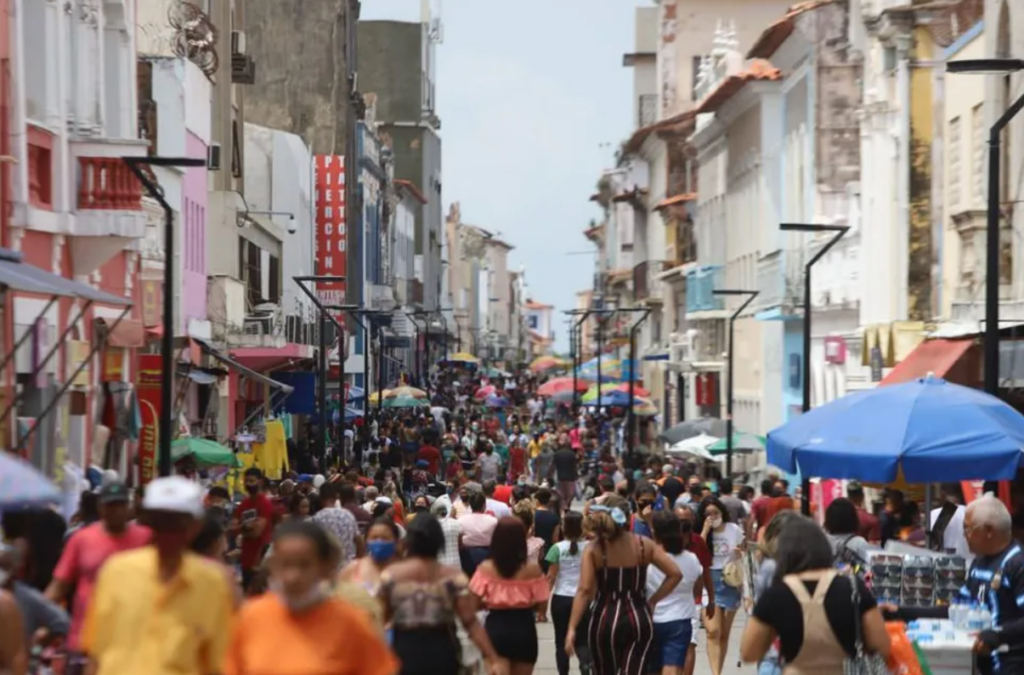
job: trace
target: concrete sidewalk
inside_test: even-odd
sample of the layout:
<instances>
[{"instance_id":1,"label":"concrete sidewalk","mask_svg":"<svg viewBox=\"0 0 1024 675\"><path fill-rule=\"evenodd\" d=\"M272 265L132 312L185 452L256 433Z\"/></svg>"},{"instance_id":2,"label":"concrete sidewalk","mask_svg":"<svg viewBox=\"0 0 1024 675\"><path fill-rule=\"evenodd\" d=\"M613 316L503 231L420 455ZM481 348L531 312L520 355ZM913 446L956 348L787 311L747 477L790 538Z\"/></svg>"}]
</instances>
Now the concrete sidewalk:
<instances>
[{"instance_id":1,"label":"concrete sidewalk","mask_svg":"<svg viewBox=\"0 0 1024 675\"><path fill-rule=\"evenodd\" d=\"M557 675L554 646L554 632L550 622L538 625L539 649L539 659L535 671L535 675ZM746 615L741 609L736 618L730 640L730 647L722 675L756 675L756 666L748 665L737 667L740 637L746 622ZM698 636L698 644L696 656L695 675L711 675L711 670L708 664L705 646L705 635L702 630ZM571 671L574 675L578 673L578 664L573 659Z\"/></svg>"}]
</instances>

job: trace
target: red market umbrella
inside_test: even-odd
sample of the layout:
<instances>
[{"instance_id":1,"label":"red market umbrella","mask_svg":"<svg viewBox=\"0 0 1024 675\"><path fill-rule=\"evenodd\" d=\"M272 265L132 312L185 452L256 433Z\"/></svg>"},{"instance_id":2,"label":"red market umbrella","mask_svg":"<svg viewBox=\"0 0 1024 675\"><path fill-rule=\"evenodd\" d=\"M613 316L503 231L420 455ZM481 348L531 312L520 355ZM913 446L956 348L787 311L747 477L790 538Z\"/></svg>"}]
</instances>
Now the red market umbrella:
<instances>
[{"instance_id":1,"label":"red market umbrella","mask_svg":"<svg viewBox=\"0 0 1024 675\"><path fill-rule=\"evenodd\" d=\"M483 400L492 395L496 394L497 392L496 388L492 385L486 385L481 387L475 392L474 397L479 400Z\"/></svg>"},{"instance_id":2,"label":"red market umbrella","mask_svg":"<svg viewBox=\"0 0 1024 675\"><path fill-rule=\"evenodd\" d=\"M617 383L608 387L602 387L603 393L607 393L610 391L619 391L629 393L630 389L629 382ZM650 392L638 384L634 384L634 390L633 392L635 396L644 397L649 397L651 396Z\"/></svg>"},{"instance_id":3,"label":"red market umbrella","mask_svg":"<svg viewBox=\"0 0 1024 675\"><path fill-rule=\"evenodd\" d=\"M572 377L560 377L549 380L540 386L537 390L538 395L547 397L566 392L572 393L573 389L574 381ZM589 386L587 382L579 378L576 382L576 387L577 391L583 392L587 390Z\"/></svg>"}]
</instances>

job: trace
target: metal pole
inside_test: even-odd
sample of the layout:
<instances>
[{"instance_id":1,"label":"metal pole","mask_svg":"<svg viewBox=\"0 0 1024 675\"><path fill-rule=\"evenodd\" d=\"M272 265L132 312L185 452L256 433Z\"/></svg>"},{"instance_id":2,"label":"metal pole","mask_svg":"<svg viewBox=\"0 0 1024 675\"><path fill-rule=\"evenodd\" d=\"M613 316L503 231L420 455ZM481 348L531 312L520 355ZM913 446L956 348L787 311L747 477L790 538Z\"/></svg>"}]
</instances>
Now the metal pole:
<instances>
[{"instance_id":1,"label":"metal pole","mask_svg":"<svg viewBox=\"0 0 1024 675\"><path fill-rule=\"evenodd\" d=\"M803 358L802 383L802 410L805 414L811 407L811 366L810 362L811 346L811 324L812 306L811 302L812 268L848 231L849 226L823 225L808 223L784 223L779 226L782 231L825 232L834 233L832 238L826 242L822 246L807 262L804 267L804 317L802 341ZM810 476L804 476L801 482L802 491L801 510L804 515L810 516Z\"/></svg>"},{"instance_id":2,"label":"metal pole","mask_svg":"<svg viewBox=\"0 0 1024 675\"><path fill-rule=\"evenodd\" d=\"M629 371L629 404L627 422L628 439L627 444L627 451L631 457L634 449L634 439L636 423L634 410L635 390L635 373L637 353L636 353L637 331L650 314L651 310L642 310L643 314L633 325L630 330Z\"/></svg>"},{"instance_id":3,"label":"metal pole","mask_svg":"<svg viewBox=\"0 0 1024 675\"><path fill-rule=\"evenodd\" d=\"M159 450L157 465L160 477L170 476L172 470L171 451L174 423L173 417L174 399L173 395L175 370L173 348L175 330L174 321L174 265L170 263L174 255L174 210L163 196L163 190L141 170L141 165L185 168L206 166L206 160L197 158L134 157L124 157L124 161L147 191L163 208L165 216L164 244L167 261L164 266L164 275L163 333L161 337L161 369L164 376L161 382L161 412L158 428Z\"/></svg>"},{"instance_id":4,"label":"metal pole","mask_svg":"<svg viewBox=\"0 0 1024 675\"><path fill-rule=\"evenodd\" d=\"M319 388L318 395L321 418L320 433L316 445L319 455L319 470L324 471L325 467L327 448L327 422L328 418L327 405L327 387L328 367L327 344L327 322L324 312L321 312L319 318Z\"/></svg>"},{"instance_id":5,"label":"metal pole","mask_svg":"<svg viewBox=\"0 0 1024 675\"><path fill-rule=\"evenodd\" d=\"M377 371L378 391L383 393L384 387L384 353L383 330L383 326L379 325L377 329L378 355L377 364ZM381 411L383 402L383 394L378 397L377 409L378 417Z\"/></svg>"},{"instance_id":6,"label":"metal pole","mask_svg":"<svg viewBox=\"0 0 1024 675\"><path fill-rule=\"evenodd\" d=\"M370 371L369 366L370 362L369 355L371 342L370 327L373 321L368 317L363 327L364 342L363 347L364 386L363 413L364 419L368 421L369 403L369 399L371 387ZM378 391L378 397L382 397L382 391Z\"/></svg>"},{"instance_id":7,"label":"metal pole","mask_svg":"<svg viewBox=\"0 0 1024 675\"><path fill-rule=\"evenodd\" d=\"M597 375L596 381L597 395L597 410L599 414L601 410L602 386L602 371L601 371L603 347L603 327L604 315L599 313L597 323L597 361L596 365Z\"/></svg>"},{"instance_id":8,"label":"metal pole","mask_svg":"<svg viewBox=\"0 0 1024 675\"><path fill-rule=\"evenodd\" d=\"M726 476L732 476L733 440L733 421L734 399L733 379L734 371L734 325L736 320L740 315L759 294L757 290L741 290L723 289L713 291L713 295L732 296L742 296L746 298L730 316L728 322L727 387L726 434Z\"/></svg>"},{"instance_id":9,"label":"metal pole","mask_svg":"<svg viewBox=\"0 0 1024 675\"><path fill-rule=\"evenodd\" d=\"M1009 123L1024 107L1024 94L1004 112L991 128L989 137L987 214L986 273L984 356L984 391L997 397L999 388L999 338L1000 230L1001 133Z\"/></svg>"}]
</instances>

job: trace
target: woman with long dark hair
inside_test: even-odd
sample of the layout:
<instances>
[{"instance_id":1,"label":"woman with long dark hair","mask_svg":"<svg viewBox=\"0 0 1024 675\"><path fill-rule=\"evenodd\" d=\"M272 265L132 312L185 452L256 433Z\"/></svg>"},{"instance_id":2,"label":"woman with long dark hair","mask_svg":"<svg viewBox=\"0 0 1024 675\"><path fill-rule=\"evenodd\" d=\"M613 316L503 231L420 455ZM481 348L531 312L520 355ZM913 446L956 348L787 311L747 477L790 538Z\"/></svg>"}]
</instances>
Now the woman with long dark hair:
<instances>
[{"instance_id":1,"label":"woman with long dark hair","mask_svg":"<svg viewBox=\"0 0 1024 675\"><path fill-rule=\"evenodd\" d=\"M441 565L437 559L445 544L444 533L438 520L429 513L419 513L409 524L404 542L406 557L391 564L381 576L379 597L384 608L385 620L391 622L393 633L392 647L402 663L400 675L457 675L462 668L461 649L456 634L456 616L464 626L469 636L487 660L489 674L496 675L502 672L497 655L486 632L477 619L476 605L465 576L458 569Z\"/></svg>"},{"instance_id":2,"label":"woman with long dark hair","mask_svg":"<svg viewBox=\"0 0 1024 675\"><path fill-rule=\"evenodd\" d=\"M832 546L819 526L808 518L796 517L788 521L777 537L774 556L777 569L772 584L760 597L744 632L740 648L741 659L751 663L761 661L775 640L779 639L783 675L843 673L845 659L854 655L858 631L866 651L887 658L890 650L890 641L882 616L871 593L856 576L838 575L834 567ZM854 606L855 590L858 602Z\"/></svg>"},{"instance_id":3,"label":"woman with long dark hair","mask_svg":"<svg viewBox=\"0 0 1024 675\"><path fill-rule=\"evenodd\" d=\"M702 593L703 582L702 578L703 568L695 554L686 550L686 541L689 537L689 531L684 535L679 518L671 511L658 511L652 517L652 527L655 541L682 571L682 580L671 593L655 605L653 615L655 638L652 663L653 672L660 672L664 675L677 675L684 669L691 648L693 620L696 616L695 593ZM653 595L664 581L664 576L658 569L648 571L647 590Z\"/></svg>"},{"instance_id":4,"label":"woman with long dark hair","mask_svg":"<svg viewBox=\"0 0 1024 675\"><path fill-rule=\"evenodd\" d=\"M562 519L563 540L552 545L545 558L548 564L547 577L551 590L551 614L555 636L555 656L559 675L570 675L570 661L565 649L565 642L574 599L578 591L584 550L588 543L583 538L583 515L575 511L568 511ZM589 652L586 642L586 631L581 631L582 635L577 640L575 646L581 673L588 675L590 668Z\"/></svg>"},{"instance_id":5,"label":"woman with long dark hair","mask_svg":"<svg viewBox=\"0 0 1024 675\"><path fill-rule=\"evenodd\" d=\"M716 611L711 615L705 612L705 623L709 664L713 675L720 675L726 659L732 625L742 599L742 584L738 586L728 583L729 579L725 573L727 567L740 561L745 543L742 529L730 521L729 513L721 501L713 497L707 497L701 504L697 518L701 524L701 536L705 541L712 556L711 574L714 585Z\"/></svg>"},{"instance_id":6,"label":"woman with long dark hair","mask_svg":"<svg viewBox=\"0 0 1024 675\"><path fill-rule=\"evenodd\" d=\"M570 656L575 653L576 631L590 605L592 614L589 624L588 639L595 675L642 675L648 671L654 632L650 607L655 605L670 593L682 580L682 573L673 561L649 539L629 533L629 505L625 499L617 495L609 495L602 504L590 506L589 526L597 542L584 550L578 593L574 599L565 646L566 651ZM665 575L665 579L653 594L648 595L646 588L647 569L652 564Z\"/></svg>"},{"instance_id":7,"label":"woman with long dark hair","mask_svg":"<svg viewBox=\"0 0 1024 675\"><path fill-rule=\"evenodd\" d=\"M489 611L486 622L487 632L497 654L504 662L505 670L512 675L528 675L532 673L538 657L538 648L535 613L539 607L546 605L549 595L549 588L538 561L528 559L526 529L517 517L507 517L499 520L493 534L489 558L479 565L470 583L470 589Z\"/></svg>"}]
</instances>

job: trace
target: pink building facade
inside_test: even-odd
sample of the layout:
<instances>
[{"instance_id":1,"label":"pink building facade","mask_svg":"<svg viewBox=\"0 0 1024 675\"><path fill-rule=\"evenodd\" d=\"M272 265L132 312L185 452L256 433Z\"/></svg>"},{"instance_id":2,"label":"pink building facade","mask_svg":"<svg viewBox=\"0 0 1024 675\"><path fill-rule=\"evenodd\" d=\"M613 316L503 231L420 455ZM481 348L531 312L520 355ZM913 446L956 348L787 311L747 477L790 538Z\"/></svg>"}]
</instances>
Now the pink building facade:
<instances>
[{"instance_id":1,"label":"pink building facade","mask_svg":"<svg viewBox=\"0 0 1024 675\"><path fill-rule=\"evenodd\" d=\"M188 334L190 320L205 320L207 300L207 243L206 224L207 202L207 169L203 167L186 169L183 183L181 213L181 280L182 284L179 334ZM189 130L186 136L187 157L206 157L207 143Z\"/></svg>"}]
</instances>

